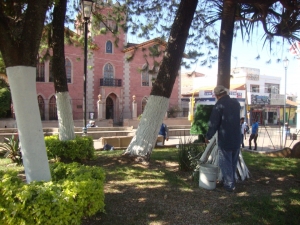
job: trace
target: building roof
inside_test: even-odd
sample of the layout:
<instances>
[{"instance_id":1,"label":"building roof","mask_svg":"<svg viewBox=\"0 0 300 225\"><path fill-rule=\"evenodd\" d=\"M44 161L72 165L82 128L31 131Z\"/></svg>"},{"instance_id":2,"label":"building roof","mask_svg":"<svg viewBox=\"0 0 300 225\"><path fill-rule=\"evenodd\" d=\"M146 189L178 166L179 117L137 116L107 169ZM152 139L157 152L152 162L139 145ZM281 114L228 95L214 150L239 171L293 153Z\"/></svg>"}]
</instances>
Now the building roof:
<instances>
[{"instance_id":1,"label":"building roof","mask_svg":"<svg viewBox=\"0 0 300 225\"><path fill-rule=\"evenodd\" d=\"M297 103L288 99L286 99L286 104L292 106L297 106Z\"/></svg>"},{"instance_id":2,"label":"building roof","mask_svg":"<svg viewBox=\"0 0 300 225\"><path fill-rule=\"evenodd\" d=\"M133 50L147 45L151 45L155 43L160 44L164 46L168 45L167 44L166 42L159 38L155 38L153 39L152 39L148 41L143 42L139 44L129 43L128 42L127 47L124 48L123 52L128 52Z\"/></svg>"}]
</instances>

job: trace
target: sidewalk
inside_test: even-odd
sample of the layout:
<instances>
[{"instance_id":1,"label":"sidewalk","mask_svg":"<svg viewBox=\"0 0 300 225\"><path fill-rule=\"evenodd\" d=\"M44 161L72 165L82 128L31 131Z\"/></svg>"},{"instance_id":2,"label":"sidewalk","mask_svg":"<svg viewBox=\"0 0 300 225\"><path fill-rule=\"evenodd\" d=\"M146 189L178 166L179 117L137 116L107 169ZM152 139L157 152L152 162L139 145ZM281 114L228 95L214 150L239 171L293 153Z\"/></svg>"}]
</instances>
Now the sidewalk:
<instances>
[{"instance_id":1,"label":"sidewalk","mask_svg":"<svg viewBox=\"0 0 300 225\"><path fill-rule=\"evenodd\" d=\"M282 134L278 128L266 127L268 128L262 127L259 129L259 133L257 141L257 151L251 150L248 150L249 146L249 140L250 134L246 134L246 140L244 140L244 144L245 146L244 150L263 153L264 152L270 152L275 151L282 150L284 145L281 140L282 140ZM196 135L192 135L188 136L170 136L168 141L165 141L165 146L168 147L174 147L182 142L183 143L185 143L192 142L198 138L198 136ZM290 139L289 135L286 140L285 147L288 147L292 149L295 144L299 142L299 140L290 140ZM101 144L100 139L94 139L94 147L98 150L103 149L103 145ZM252 141L252 149L254 148L254 141Z\"/></svg>"},{"instance_id":2,"label":"sidewalk","mask_svg":"<svg viewBox=\"0 0 300 225\"><path fill-rule=\"evenodd\" d=\"M190 141L192 142L197 139L198 139L198 136L196 135L192 135L190 136L183 137L179 136L170 136L168 141L165 141L165 145L163 146L170 147L174 147L182 142L186 142L186 143ZM97 150L102 150L103 148L103 146L100 140L101 139L94 139L94 148ZM160 146L162 145L157 145Z\"/></svg>"}]
</instances>

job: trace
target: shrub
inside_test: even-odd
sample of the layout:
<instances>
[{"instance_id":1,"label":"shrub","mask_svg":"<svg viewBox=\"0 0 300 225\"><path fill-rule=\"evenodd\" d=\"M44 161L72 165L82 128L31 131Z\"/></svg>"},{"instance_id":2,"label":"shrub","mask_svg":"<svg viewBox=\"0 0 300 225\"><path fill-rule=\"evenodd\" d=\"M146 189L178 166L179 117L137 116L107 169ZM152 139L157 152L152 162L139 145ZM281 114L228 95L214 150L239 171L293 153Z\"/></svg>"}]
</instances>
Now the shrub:
<instances>
[{"instance_id":1,"label":"shrub","mask_svg":"<svg viewBox=\"0 0 300 225\"><path fill-rule=\"evenodd\" d=\"M12 162L17 164L18 165L22 165L22 156L18 138L15 138L13 134L11 138L5 138L4 142L2 143L0 143L0 151L1 151L5 152L4 157L9 158L13 161Z\"/></svg>"},{"instance_id":2,"label":"shrub","mask_svg":"<svg viewBox=\"0 0 300 225\"><path fill-rule=\"evenodd\" d=\"M73 140L63 141L59 140L59 139L58 135L52 135L54 136L49 136L45 137L45 141L46 145L47 153L49 159L56 158L60 158L64 160L79 160L92 159L94 156L95 151L92 137L88 136L78 136Z\"/></svg>"},{"instance_id":3,"label":"shrub","mask_svg":"<svg viewBox=\"0 0 300 225\"><path fill-rule=\"evenodd\" d=\"M0 78L0 106L1 104L0 111L0 118L7 117L8 114L10 110L11 104L11 95L10 90L7 85L5 81L4 80Z\"/></svg>"},{"instance_id":4,"label":"shrub","mask_svg":"<svg viewBox=\"0 0 300 225\"><path fill-rule=\"evenodd\" d=\"M191 129L190 133L193 134L198 134L198 138L199 142L204 142L204 135L207 133L208 129L208 123L213 106L214 105L198 105L196 110L193 123Z\"/></svg>"},{"instance_id":5,"label":"shrub","mask_svg":"<svg viewBox=\"0 0 300 225\"><path fill-rule=\"evenodd\" d=\"M71 224L80 225L83 217L94 215L97 212L104 211L104 185L105 175L103 169L98 167L92 167L80 165L77 163L68 164L60 163L56 163L50 166L53 181L47 182L32 182L28 184L23 183L17 176L17 172L13 171L0 172L0 219L3 225L13 225L18 224L35 225L33 224L54 225L58 224L67 225Z\"/></svg>"},{"instance_id":6,"label":"shrub","mask_svg":"<svg viewBox=\"0 0 300 225\"><path fill-rule=\"evenodd\" d=\"M199 169L198 162L202 154L205 150L205 146L200 144L192 143L190 139L186 141L184 138L184 141L180 140L180 143L178 147L178 157L179 169L182 171L196 171Z\"/></svg>"}]
</instances>

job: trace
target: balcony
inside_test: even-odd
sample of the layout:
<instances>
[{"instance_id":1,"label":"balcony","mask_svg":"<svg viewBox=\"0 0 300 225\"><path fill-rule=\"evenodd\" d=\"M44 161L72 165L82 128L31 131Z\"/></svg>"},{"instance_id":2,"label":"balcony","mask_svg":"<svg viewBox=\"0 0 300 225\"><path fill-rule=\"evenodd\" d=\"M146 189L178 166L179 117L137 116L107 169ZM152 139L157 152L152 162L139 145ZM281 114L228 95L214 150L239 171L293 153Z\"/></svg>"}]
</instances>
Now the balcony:
<instances>
[{"instance_id":1,"label":"balcony","mask_svg":"<svg viewBox=\"0 0 300 225\"><path fill-rule=\"evenodd\" d=\"M101 78L100 81L100 86L104 86L117 87L122 87L122 79L105 78Z\"/></svg>"}]
</instances>

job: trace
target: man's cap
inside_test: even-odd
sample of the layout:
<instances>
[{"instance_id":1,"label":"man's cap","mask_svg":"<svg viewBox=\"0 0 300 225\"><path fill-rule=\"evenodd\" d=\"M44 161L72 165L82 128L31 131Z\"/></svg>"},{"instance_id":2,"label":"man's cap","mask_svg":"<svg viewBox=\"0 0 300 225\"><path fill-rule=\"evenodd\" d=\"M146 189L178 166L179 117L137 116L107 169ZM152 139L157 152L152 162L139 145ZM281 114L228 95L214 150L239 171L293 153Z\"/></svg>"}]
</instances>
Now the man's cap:
<instances>
[{"instance_id":1,"label":"man's cap","mask_svg":"<svg viewBox=\"0 0 300 225\"><path fill-rule=\"evenodd\" d=\"M215 87L214 90L214 94L218 96L223 94L226 93L227 95L227 90L226 89L223 85L219 85Z\"/></svg>"}]
</instances>

